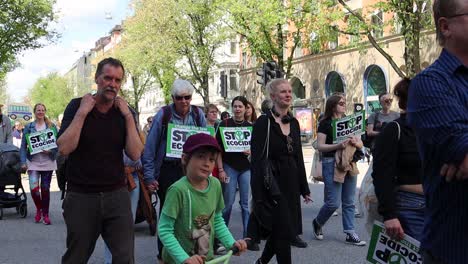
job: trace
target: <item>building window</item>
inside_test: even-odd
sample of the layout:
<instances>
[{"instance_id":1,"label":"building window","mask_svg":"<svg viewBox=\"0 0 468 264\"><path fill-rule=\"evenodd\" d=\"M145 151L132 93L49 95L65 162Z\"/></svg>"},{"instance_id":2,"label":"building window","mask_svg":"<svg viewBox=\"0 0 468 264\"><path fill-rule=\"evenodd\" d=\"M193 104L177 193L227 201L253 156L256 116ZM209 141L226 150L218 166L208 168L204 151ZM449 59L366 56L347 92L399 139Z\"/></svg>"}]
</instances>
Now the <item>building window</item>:
<instances>
[{"instance_id":1,"label":"building window","mask_svg":"<svg viewBox=\"0 0 468 264\"><path fill-rule=\"evenodd\" d=\"M303 52L301 44L299 43L295 49L294 52L294 58L298 58L303 56Z\"/></svg>"},{"instance_id":2,"label":"building window","mask_svg":"<svg viewBox=\"0 0 468 264\"><path fill-rule=\"evenodd\" d=\"M325 89L326 97L328 97L333 94L336 93L345 93L345 90L346 86L345 81L343 75L335 71L331 71L333 72L329 72L326 78L325 83Z\"/></svg>"},{"instance_id":3,"label":"building window","mask_svg":"<svg viewBox=\"0 0 468 264\"><path fill-rule=\"evenodd\" d=\"M247 69L247 54L246 52L242 52L242 69Z\"/></svg>"},{"instance_id":4,"label":"building window","mask_svg":"<svg viewBox=\"0 0 468 264\"><path fill-rule=\"evenodd\" d=\"M375 38L379 38L383 37L383 23L384 25L383 16L383 12L381 11L377 11L379 12L374 13L371 18L372 30L372 36Z\"/></svg>"},{"instance_id":5,"label":"building window","mask_svg":"<svg viewBox=\"0 0 468 264\"><path fill-rule=\"evenodd\" d=\"M382 67L374 64L369 66L366 70L364 74L364 93L366 105L366 112L370 113L375 112L381 110L380 104L378 100L378 94L384 93L388 91L388 84L387 77Z\"/></svg>"},{"instance_id":6,"label":"building window","mask_svg":"<svg viewBox=\"0 0 468 264\"><path fill-rule=\"evenodd\" d=\"M296 98L303 99L305 99L305 87L299 78L293 77L291 80L292 91Z\"/></svg>"},{"instance_id":7,"label":"building window","mask_svg":"<svg viewBox=\"0 0 468 264\"><path fill-rule=\"evenodd\" d=\"M237 42L233 41L231 41L230 44L230 53L231 55L235 55L237 52Z\"/></svg>"},{"instance_id":8,"label":"building window","mask_svg":"<svg viewBox=\"0 0 468 264\"><path fill-rule=\"evenodd\" d=\"M229 80L230 90L232 91L236 91L238 90L237 81L237 74L236 70L231 70L233 69L229 70Z\"/></svg>"},{"instance_id":9,"label":"building window","mask_svg":"<svg viewBox=\"0 0 468 264\"><path fill-rule=\"evenodd\" d=\"M328 48L331 50L333 50L337 48L339 43L338 42L338 33L334 32L330 37L330 41L328 43Z\"/></svg>"}]
</instances>

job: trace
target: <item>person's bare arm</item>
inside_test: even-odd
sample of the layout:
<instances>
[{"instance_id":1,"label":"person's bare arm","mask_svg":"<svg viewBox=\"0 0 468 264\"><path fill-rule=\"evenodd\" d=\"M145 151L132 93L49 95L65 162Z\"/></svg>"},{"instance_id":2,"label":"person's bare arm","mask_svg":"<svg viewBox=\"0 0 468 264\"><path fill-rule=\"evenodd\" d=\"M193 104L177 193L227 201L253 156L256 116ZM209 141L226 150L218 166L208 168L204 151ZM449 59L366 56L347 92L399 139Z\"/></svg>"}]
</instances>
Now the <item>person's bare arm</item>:
<instances>
[{"instance_id":1,"label":"person's bare arm","mask_svg":"<svg viewBox=\"0 0 468 264\"><path fill-rule=\"evenodd\" d=\"M349 139L346 140L342 142L335 144L325 144L327 135L320 132L317 135L317 149L321 152L329 152L345 148L347 143L348 143Z\"/></svg>"},{"instance_id":2,"label":"person's bare arm","mask_svg":"<svg viewBox=\"0 0 468 264\"><path fill-rule=\"evenodd\" d=\"M58 148L60 155L68 155L72 152L77 148L81 133L82 128L87 115L93 108L96 102L94 98L91 94L86 94L81 100L79 109L74 116L72 121L65 131L60 136L57 141Z\"/></svg>"},{"instance_id":3,"label":"person's bare arm","mask_svg":"<svg viewBox=\"0 0 468 264\"><path fill-rule=\"evenodd\" d=\"M127 103L124 99L118 96L115 100L114 105L119 109L121 113L124 117L126 125L126 134L125 151L128 157L132 160L137 160L141 157L143 150L143 145L138 134L137 130L132 113L131 113Z\"/></svg>"},{"instance_id":4,"label":"person's bare arm","mask_svg":"<svg viewBox=\"0 0 468 264\"><path fill-rule=\"evenodd\" d=\"M374 131L374 124L368 124L366 131L368 136L374 137L378 135L379 135L380 132L376 131Z\"/></svg>"}]
</instances>

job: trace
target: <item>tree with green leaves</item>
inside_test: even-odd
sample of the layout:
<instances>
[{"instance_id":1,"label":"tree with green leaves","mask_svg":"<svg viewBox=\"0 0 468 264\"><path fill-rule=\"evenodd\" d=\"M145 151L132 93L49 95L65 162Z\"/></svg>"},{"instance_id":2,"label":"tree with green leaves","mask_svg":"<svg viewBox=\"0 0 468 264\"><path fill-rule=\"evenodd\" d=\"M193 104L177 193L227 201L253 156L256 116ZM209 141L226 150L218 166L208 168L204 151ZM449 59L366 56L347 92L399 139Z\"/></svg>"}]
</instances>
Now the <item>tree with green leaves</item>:
<instances>
[{"instance_id":1,"label":"tree with green leaves","mask_svg":"<svg viewBox=\"0 0 468 264\"><path fill-rule=\"evenodd\" d=\"M50 29L50 25L55 19L53 8L55 0L2 0L0 3L0 72L5 72L7 68L11 70L9 67L15 63L15 56L21 52L28 49L34 49L42 47L49 41L55 40L58 36L56 32Z\"/></svg>"},{"instance_id":2,"label":"tree with green leaves","mask_svg":"<svg viewBox=\"0 0 468 264\"><path fill-rule=\"evenodd\" d=\"M327 23L318 3L314 1L293 0L287 1L227 0L224 6L229 15L230 21L230 27L242 37L246 44L246 48L250 53L250 55L259 58L263 61L276 61L279 67L285 74L287 79L292 76L292 63L295 51L304 47L309 47L311 38L309 33L313 32L320 37L319 41L314 41L320 46L328 40L330 32L325 24Z\"/></svg>"},{"instance_id":3,"label":"tree with green leaves","mask_svg":"<svg viewBox=\"0 0 468 264\"><path fill-rule=\"evenodd\" d=\"M215 56L215 51L233 35L223 20L225 14L220 7L221 0L200 0L196 1L188 0L173 1L169 0L136 0L134 20L142 33L140 37L146 38L144 51L149 60L153 62L154 67L151 71L158 80L167 82L172 73L179 77L190 80L195 84L196 92L202 96L205 105L209 104L209 93L208 89L209 71L216 65ZM138 36L128 38L132 41L138 40Z\"/></svg>"},{"instance_id":4,"label":"tree with green leaves","mask_svg":"<svg viewBox=\"0 0 468 264\"><path fill-rule=\"evenodd\" d=\"M151 13L137 6L134 16L128 18L123 24L124 32L122 36L122 41L115 51L116 57L122 61L125 66L131 84L129 89L121 89L122 96L126 98L131 106L139 113L140 109L139 102L148 91L157 88L162 89L165 96L166 103L169 102L171 85L175 78L175 71L176 57L165 49L164 39L158 38L148 34L147 26L145 21L151 21Z\"/></svg>"},{"instance_id":5,"label":"tree with green leaves","mask_svg":"<svg viewBox=\"0 0 468 264\"><path fill-rule=\"evenodd\" d=\"M42 77L38 79L32 88L29 93L29 98L31 98L31 104L42 103L46 105L47 109L47 115L51 118L58 118L58 116L64 112L66 106L73 97L73 91L67 85L67 80L63 77L56 73L49 73L46 77Z\"/></svg>"},{"instance_id":6,"label":"tree with green leaves","mask_svg":"<svg viewBox=\"0 0 468 264\"><path fill-rule=\"evenodd\" d=\"M354 10L343 0L337 0L340 4L339 8L343 7L347 14L342 13L342 17L351 18L355 23L348 23L343 29L335 25L332 27L337 31L341 33L359 36L364 36L377 51L381 53L400 77L413 77L421 70L420 51L420 45L421 31L433 26L430 9L432 5L432 1L428 0L394 0L380 1L376 4L371 6L367 12L371 12L377 10L387 13L395 14L395 18L386 23L374 24L362 14L362 10ZM404 57L405 65L405 70L400 69L392 57L379 43L378 37L373 34L376 30L382 31L385 26L393 26L396 24L401 25L401 34L403 37L405 45Z\"/></svg>"}]
</instances>

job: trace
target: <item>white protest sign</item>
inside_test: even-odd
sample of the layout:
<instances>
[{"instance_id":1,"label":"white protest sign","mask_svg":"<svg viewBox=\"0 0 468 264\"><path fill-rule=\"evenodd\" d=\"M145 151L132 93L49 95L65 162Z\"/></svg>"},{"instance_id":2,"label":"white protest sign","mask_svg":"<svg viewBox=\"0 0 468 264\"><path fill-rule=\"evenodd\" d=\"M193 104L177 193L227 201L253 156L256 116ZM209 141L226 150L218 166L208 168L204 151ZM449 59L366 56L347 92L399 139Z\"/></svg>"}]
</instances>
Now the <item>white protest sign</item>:
<instances>
[{"instance_id":1,"label":"white protest sign","mask_svg":"<svg viewBox=\"0 0 468 264\"><path fill-rule=\"evenodd\" d=\"M167 132L166 155L167 157L180 158L182 154L183 150L183 146L188 137L194 134L203 133L208 134L214 136L214 127L202 127L179 125L169 123L167 127Z\"/></svg>"},{"instance_id":2,"label":"white protest sign","mask_svg":"<svg viewBox=\"0 0 468 264\"><path fill-rule=\"evenodd\" d=\"M44 150L49 150L55 148L57 148L56 139L56 130L54 129L46 129L44 130L28 134L26 136L27 143L29 151L31 155L34 154L42 152Z\"/></svg>"},{"instance_id":3,"label":"white protest sign","mask_svg":"<svg viewBox=\"0 0 468 264\"><path fill-rule=\"evenodd\" d=\"M422 264L422 258L419 253L420 242L415 239L407 235L405 235L403 239L399 241L392 240L385 232L384 224L375 220L373 228L367 256L367 262L375 264L377 263L381 264L385 264L389 263L394 264Z\"/></svg>"},{"instance_id":4,"label":"white protest sign","mask_svg":"<svg viewBox=\"0 0 468 264\"><path fill-rule=\"evenodd\" d=\"M359 136L365 133L365 110L354 113L355 114L338 119L332 121L333 133L333 143L341 142L352 136Z\"/></svg>"},{"instance_id":5,"label":"white protest sign","mask_svg":"<svg viewBox=\"0 0 468 264\"><path fill-rule=\"evenodd\" d=\"M220 127L219 129L221 134L221 138L226 152L242 152L246 150L250 149L250 144L252 133L252 127Z\"/></svg>"}]
</instances>

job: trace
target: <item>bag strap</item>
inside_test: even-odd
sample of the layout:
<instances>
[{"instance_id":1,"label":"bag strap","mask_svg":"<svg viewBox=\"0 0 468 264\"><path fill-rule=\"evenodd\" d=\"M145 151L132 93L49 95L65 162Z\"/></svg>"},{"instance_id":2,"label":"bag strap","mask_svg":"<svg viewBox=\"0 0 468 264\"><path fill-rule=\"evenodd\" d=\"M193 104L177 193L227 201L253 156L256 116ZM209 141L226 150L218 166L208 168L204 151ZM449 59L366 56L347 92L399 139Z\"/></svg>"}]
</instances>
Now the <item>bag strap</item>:
<instances>
[{"instance_id":1,"label":"bag strap","mask_svg":"<svg viewBox=\"0 0 468 264\"><path fill-rule=\"evenodd\" d=\"M398 142L400 139L401 133L401 129L400 124L396 121L391 121L395 123L396 123L396 124L398 128Z\"/></svg>"},{"instance_id":2,"label":"bag strap","mask_svg":"<svg viewBox=\"0 0 468 264\"><path fill-rule=\"evenodd\" d=\"M269 151L269 146L270 130L270 120L268 116L267 117L268 122L267 131L267 136L265 140L265 144L263 149L262 156L266 158L267 159L268 159Z\"/></svg>"}]
</instances>

